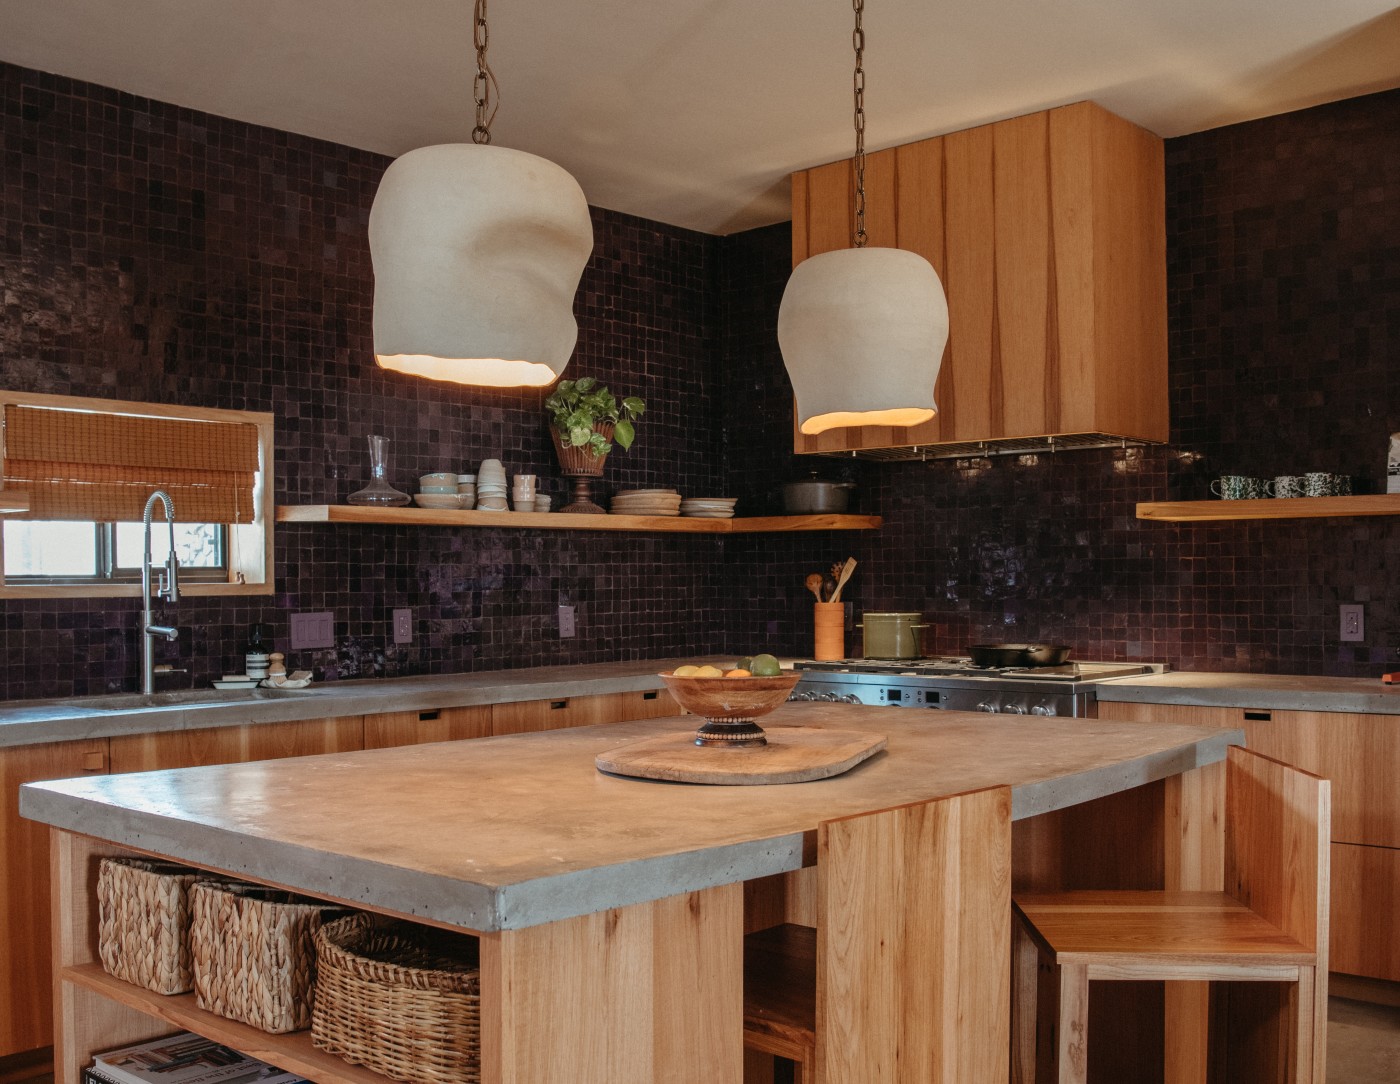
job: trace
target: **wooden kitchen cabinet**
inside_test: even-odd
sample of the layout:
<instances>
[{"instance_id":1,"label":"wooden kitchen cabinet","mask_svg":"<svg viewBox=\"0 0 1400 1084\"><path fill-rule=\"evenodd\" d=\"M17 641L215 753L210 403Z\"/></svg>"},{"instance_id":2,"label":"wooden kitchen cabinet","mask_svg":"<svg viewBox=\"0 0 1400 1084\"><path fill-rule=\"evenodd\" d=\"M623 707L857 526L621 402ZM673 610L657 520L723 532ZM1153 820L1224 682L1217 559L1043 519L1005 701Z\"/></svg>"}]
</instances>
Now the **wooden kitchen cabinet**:
<instances>
[{"instance_id":1,"label":"wooden kitchen cabinet","mask_svg":"<svg viewBox=\"0 0 1400 1084\"><path fill-rule=\"evenodd\" d=\"M661 717L681 714L681 710L666 690L642 691L492 705L492 733L496 735L542 731L595 724Z\"/></svg>"},{"instance_id":2,"label":"wooden kitchen cabinet","mask_svg":"<svg viewBox=\"0 0 1400 1084\"><path fill-rule=\"evenodd\" d=\"M469 706L365 715L364 720L364 748L373 749L425 743L462 740L489 736L492 732L492 706L488 705Z\"/></svg>"},{"instance_id":3,"label":"wooden kitchen cabinet","mask_svg":"<svg viewBox=\"0 0 1400 1084\"><path fill-rule=\"evenodd\" d=\"M18 809L18 789L23 783L106 772L108 763L108 740L104 739L48 743L0 749L0 795L5 805L0 815L0 859L4 873L0 880L0 1021L0 1058L45 1047L52 1043L52 996L50 980L50 865L48 826L21 818Z\"/></svg>"},{"instance_id":4,"label":"wooden kitchen cabinet","mask_svg":"<svg viewBox=\"0 0 1400 1084\"><path fill-rule=\"evenodd\" d=\"M1164 442L1168 439L1164 161L1162 139L1087 101L886 150L867 157L866 182L868 244L917 251L933 264L944 284L949 306L950 338L934 394L939 413L921 426L844 428L809 437L794 431L797 453L828 453L1072 435ZM852 163L843 161L793 174L793 266L810 256L850 246L854 184Z\"/></svg>"},{"instance_id":5,"label":"wooden kitchen cabinet","mask_svg":"<svg viewBox=\"0 0 1400 1084\"><path fill-rule=\"evenodd\" d=\"M1395 766L1400 763L1400 716L1171 705L1114 703L1100 705L1100 715L1106 718L1245 728L1247 747L1332 780L1332 847L1330 969L1338 972L1400 982L1400 793L1394 784Z\"/></svg>"},{"instance_id":6,"label":"wooden kitchen cabinet","mask_svg":"<svg viewBox=\"0 0 1400 1084\"><path fill-rule=\"evenodd\" d=\"M110 770L114 773L134 772L277 759L323 753L351 751L363 748L363 716L210 728L117 736L110 739Z\"/></svg>"}]
</instances>

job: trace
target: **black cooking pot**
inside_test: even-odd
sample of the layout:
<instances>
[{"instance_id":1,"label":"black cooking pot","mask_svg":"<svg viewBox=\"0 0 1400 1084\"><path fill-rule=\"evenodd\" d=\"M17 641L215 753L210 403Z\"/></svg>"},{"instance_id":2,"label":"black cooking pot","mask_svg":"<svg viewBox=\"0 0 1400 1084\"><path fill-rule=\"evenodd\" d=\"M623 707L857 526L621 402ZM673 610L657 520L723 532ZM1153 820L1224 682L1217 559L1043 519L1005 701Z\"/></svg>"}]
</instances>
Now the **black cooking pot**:
<instances>
[{"instance_id":1,"label":"black cooking pot","mask_svg":"<svg viewBox=\"0 0 1400 1084\"><path fill-rule=\"evenodd\" d=\"M1057 666L1063 664L1069 657L1071 650L1070 646L1043 644L982 644L969 647L969 652L973 665L979 667L1026 667Z\"/></svg>"}]
</instances>

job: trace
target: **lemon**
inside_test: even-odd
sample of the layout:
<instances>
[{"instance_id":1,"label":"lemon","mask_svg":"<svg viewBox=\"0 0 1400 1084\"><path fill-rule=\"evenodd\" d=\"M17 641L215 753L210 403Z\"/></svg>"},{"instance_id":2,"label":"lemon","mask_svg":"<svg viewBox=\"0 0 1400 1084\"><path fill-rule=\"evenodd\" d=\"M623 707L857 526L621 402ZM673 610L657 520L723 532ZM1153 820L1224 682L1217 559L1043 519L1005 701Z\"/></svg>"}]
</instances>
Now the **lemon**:
<instances>
[{"instance_id":1,"label":"lemon","mask_svg":"<svg viewBox=\"0 0 1400 1084\"><path fill-rule=\"evenodd\" d=\"M769 677L781 675L781 668L779 662L773 655L765 653L753 656L749 669L754 676Z\"/></svg>"},{"instance_id":2,"label":"lemon","mask_svg":"<svg viewBox=\"0 0 1400 1084\"><path fill-rule=\"evenodd\" d=\"M698 668L692 676L697 677L723 677L723 671L712 665L705 665Z\"/></svg>"},{"instance_id":3,"label":"lemon","mask_svg":"<svg viewBox=\"0 0 1400 1084\"><path fill-rule=\"evenodd\" d=\"M674 670L672 676L684 678L696 676L699 667L687 664L679 667Z\"/></svg>"}]
</instances>

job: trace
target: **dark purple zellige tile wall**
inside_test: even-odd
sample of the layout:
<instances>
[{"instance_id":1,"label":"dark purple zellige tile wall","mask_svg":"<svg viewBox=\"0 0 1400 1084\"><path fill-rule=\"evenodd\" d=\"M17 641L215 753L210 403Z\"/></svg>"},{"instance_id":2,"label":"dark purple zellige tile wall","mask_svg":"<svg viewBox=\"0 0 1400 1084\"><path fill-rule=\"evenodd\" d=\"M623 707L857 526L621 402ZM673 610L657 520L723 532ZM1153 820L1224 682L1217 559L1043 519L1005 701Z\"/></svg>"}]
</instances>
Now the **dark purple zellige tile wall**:
<instances>
[{"instance_id":1,"label":"dark purple zellige tile wall","mask_svg":"<svg viewBox=\"0 0 1400 1084\"><path fill-rule=\"evenodd\" d=\"M284 646L289 612L333 609L338 647L289 659L326 677L433 672L700 652L810 649L810 604L802 575L853 554L862 564L847 594L855 609L915 609L930 619L929 650L956 651L975 639L1063 639L1083 657L1160 659L1182 668L1375 675L1395 653L1400 625L1391 586L1400 563L1400 536L1389 518L1172 527L1134 519L1138 500L1202 498L1217 473L1334 470L1379 488L1387 433L1400 427L1394 352L1400 309L1400 96L1392 92L1168 141L1172 447L935 464L878 465L791 456L790 390L775 343L776 312L790 258L785 224L719 239L606 211L594 211L596 247L579 294L580 345L569 375L592 373L651 404L634 451L610 458L604 487L673 485L690 495L736 494L747 512L773 510L777 485L812 469L858 482L855 509L884 515L882 532L707 537L450 529L278 527L275 595L251 599L183 599L172 615L183 635L166 657L189 667L194 683L239 666L245 625L269 620ZM336 502L365 479L367 434L391 436L396 481L497 455L562 499L537 392L482 392L381 373L371 364L366 216L385 158L0 64L0 384L16 389L274 411L277 417L278 503ZM5 601L2 695L14 698L134 687L135 601ZM1367 642L1339 645L1336 606L1366 602ZM389 611L412 607L416 641L403 649L389 644ZM559 640L554 610L562 601L578 607L579 636Z\"/></svg>"},{"instance_id":2,"label":"dark purple zellige tile wall","mask_svg":"<svg viewBox=\"0 0 1400 1084\"><path fill-rule=\"evenodd\" d=\"M270 411L276 415L277 503L336 503L367 479L366 435L388 434L395 482L406 489L420 472L474 468L486 456L500 457L511 473L535 473L559 506L565 493L543 420L541 392L485 392L384 373L373 365L370 334L371 270L366 239L367 215L387 158L0 64L0 298L0 385L10 389ZM337 648L289 655L288 663L332 677L408 674L708 652L721 646L725 614L712 587L722 556L719 542L698 536L282 525L276 529L276 595L238 599L183 599L165 615L182 629L178 645L159 645L160 657L192 671L172 680L199 683L241 666L246 627L270 621L284 650L290 612L334 610ZM595 248L576 301L581 339L569 375L598 375L618 393L642 395L650 405L633 451L610 457L603 486L673 486L692 494L720 492L721 453L712 367L717 238L610 212L594 210ZM7 698L85 694L136 686L137 601L4 601L2 695ZM390 610L412 607L416 637L406 648L390 644ZM557 636L556 606L576 606L579 635L564 641Z\"/></svg>"},{"instance_id":3,"label":"dark purple zellige tile wall","mask_svg":"<svg viewBox=\"0 0 1400 1084\"><path fill-rule=\"evenodd\" d=\"M859 479L858 507L886 517L879 533L733 542L725 549L733 580L749 585L728 626L737 645L761 638L776 620L775 647L810 652L810 597L800 588L803 575L850 553L861 562L849 592L857 610L918 610L931 621L926 650L955 653L971 642L1049 640L1071 644L1080 658L1157 659L1179 668L1373 676L1396 667L1400 638L1400 522L1387 517L1177 526L1136 520L1137 501L1209 498L1209 479L1222 473L1275 474L1318 470L1352 474L1359 491L1383 491L1387 434L1400 429L1400 92L1390 92L1167 141L1172 446L1165 448L920 464L863 465L835 459L810 460L828 476ZM775 227L727 239L721 258L728 380L742 379L743 397L726 425L737 489L758 493L772 476L797 473L787 430L756 424L771 398L790 394L772 335L789 257L787 231ZM1355 600L1366 605L1366 641L1340 644L1337 605Z\"/></svg>"}]
</instances>

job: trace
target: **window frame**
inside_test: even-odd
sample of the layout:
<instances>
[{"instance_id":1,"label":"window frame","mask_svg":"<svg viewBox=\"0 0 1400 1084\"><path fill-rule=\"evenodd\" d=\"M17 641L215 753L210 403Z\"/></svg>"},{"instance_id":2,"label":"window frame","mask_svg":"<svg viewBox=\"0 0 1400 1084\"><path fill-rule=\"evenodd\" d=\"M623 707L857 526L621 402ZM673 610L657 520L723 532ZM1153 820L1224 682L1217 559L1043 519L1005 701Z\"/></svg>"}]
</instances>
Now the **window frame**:
<instances>
[{"instance_id":1,"label":"window frame","mask_svg":"<svg viewBox=\"0 0 1400 1084\"><path fill-rule=\"evenodd\" d=\"M259 438L259 464L254 483L255 518L250 524L226 524L226 578L182 581L181 592L192 596L229 596L273 594L273 550L275 513L272 489L274 457L274 416L270 413L183 406L0 390L0 419L6 404L196 421L256 424ZM0 512L0 598L29 598L140 597L140 582L101 579L45 583L32 581L6 582L3 566L3 533L6 516ZM0 439L0 469L3 465L3 443Z\"/></svg>"}]
</instances>

